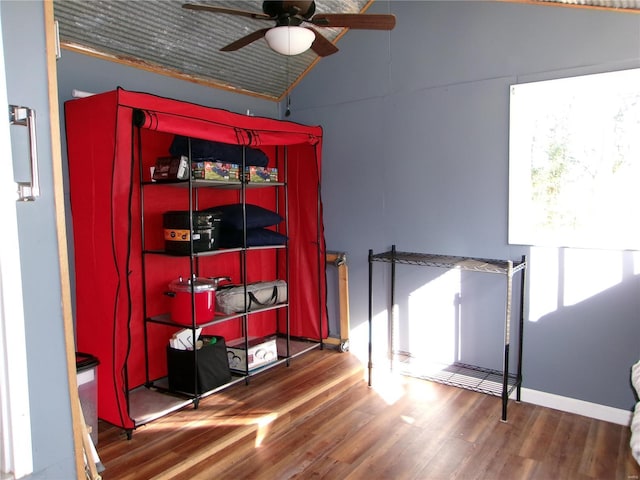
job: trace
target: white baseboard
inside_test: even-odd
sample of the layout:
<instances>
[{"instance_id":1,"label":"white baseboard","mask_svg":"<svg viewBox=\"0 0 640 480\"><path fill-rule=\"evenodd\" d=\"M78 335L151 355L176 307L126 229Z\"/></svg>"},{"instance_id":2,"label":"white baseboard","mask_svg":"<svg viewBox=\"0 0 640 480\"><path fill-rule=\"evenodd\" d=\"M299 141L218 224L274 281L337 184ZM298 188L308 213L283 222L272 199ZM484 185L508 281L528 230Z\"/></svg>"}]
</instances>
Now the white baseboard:
<instances>
[{"instance_id":1,"label":"white baseboard","mask_svg":"<svg viewBox=\"0 0 640 480\"><path fill-rule=\"evenodd\" d=\"M625 410L593 403L571 398L534 390L523 388L521 390L521 400L524 402L546 407L570 413L576 414L621 425L629 426L632 418L632 412ZM515 398L515 390L511 396L511 398Z\"/></svg>"}]
</instances>

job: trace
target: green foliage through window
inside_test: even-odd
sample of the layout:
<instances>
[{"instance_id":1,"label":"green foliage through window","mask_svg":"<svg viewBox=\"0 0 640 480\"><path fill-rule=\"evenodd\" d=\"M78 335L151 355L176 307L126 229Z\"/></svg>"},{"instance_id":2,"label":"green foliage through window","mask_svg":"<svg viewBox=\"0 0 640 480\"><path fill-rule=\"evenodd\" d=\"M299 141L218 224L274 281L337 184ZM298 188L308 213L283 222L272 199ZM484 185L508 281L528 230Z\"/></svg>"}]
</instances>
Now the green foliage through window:
<instances>
[{"instance_id":1,"label":"green foliage through window","mask_svg":"<svg viewBox=\"0 0 640 480\"><path fill-rule=\"evenodd\" d=\"M511 89L509 239L510 243L550 246L620 249L640 249L640 220L634 212L640 203L640 88L640 70L634 70L515 85Z\"/></svg>"}]
</instances>

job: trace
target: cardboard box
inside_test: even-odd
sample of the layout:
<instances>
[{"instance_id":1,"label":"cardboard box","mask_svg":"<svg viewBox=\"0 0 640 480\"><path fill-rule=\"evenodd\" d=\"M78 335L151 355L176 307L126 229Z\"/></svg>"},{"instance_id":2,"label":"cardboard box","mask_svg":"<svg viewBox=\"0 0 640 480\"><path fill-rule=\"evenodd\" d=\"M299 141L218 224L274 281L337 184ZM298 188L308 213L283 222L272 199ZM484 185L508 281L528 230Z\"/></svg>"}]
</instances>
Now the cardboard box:
<instances>
[{"instance_id":1,"label":"cardboard box","mask_svg":"<svg viewBox=\"0 0 640 480\"><path fill-rule=\"evenodd\" d=\"M194 179L198 179L224 181L237 182L238 178L239 168L237 164L233 164L220 162L206 161L200 162L192 162L192 174Z\"/></svg>"},{"instance_id":2,"label":"cardboard box","mask_svg":"<svg viewBox=\"0 0 640 480\"><path fill-rule=\"evenodd\" d=\"M249 166L244 168L249 172L249 181L258 183L263 182L278 182L278 168Z\"/></svg>"},{"instance_id":3,"label":"cardboard box","mask_svg":"<svg viewBox=\"0 0 640 480\"><path fill-rule=\"evenodd\" d=\"M277 353L276 337L249 337L249 350L245 351L244 337L227 342L227 353L230 369L237 372L246 373L246 360L248 357L248 369L251 371L257 368L277 361L278 357Z\"/></svg>"}]
</instances>

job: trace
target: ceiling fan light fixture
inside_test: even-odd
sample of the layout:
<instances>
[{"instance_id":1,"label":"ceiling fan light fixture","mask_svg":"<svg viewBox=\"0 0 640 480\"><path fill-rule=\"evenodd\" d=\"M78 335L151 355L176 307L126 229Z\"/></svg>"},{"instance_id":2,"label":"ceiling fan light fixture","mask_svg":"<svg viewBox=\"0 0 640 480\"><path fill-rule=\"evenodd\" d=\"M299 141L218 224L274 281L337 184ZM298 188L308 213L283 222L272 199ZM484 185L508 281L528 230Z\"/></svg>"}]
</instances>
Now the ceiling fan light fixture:
<instances>
[{"instance_id":1,"label":"ceiling fan light fixture","mask_svg":"<svg viewBox=\"0 0 640 480\"><path fill-rule=\"evenodd\" d=\"M291 56L300 54L309 49L315 39L315 34L311 30L304 27L296 26L280 26L269 29L265 35L265 39L270 48L278 53Z\"/></svg>"}]
</instances>

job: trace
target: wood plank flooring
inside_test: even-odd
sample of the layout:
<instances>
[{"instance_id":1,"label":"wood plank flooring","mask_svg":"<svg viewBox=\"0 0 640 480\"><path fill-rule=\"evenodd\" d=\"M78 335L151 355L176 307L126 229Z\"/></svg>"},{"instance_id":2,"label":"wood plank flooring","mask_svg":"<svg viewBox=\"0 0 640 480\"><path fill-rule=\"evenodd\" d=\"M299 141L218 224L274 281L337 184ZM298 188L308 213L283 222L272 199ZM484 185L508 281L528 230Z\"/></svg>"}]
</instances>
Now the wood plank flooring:
<instances>
[{"instance_id":1,"label":"wood plank flooring","mask_svg":"<svg viewBox=\"0 0 640 480\"><path fill-rule=\"evenodd\" d=\"M500 422L500 398L421 380L395 377L391 382L377 380L374 388L367 387L362 366L353 355L329 350L315 350L294 359L289 367L282 365L252 378L249 385L240 384L201 400L199 408L188 407L135 430L130 442L121 429L99 422L98 452L106 469L102 474L104 480L127 479L288 479L292 478L369 479L640 479L640 468L629 453L629 428L529 404L510 402L508 423Z\"/></svg>"}]
</instances>

